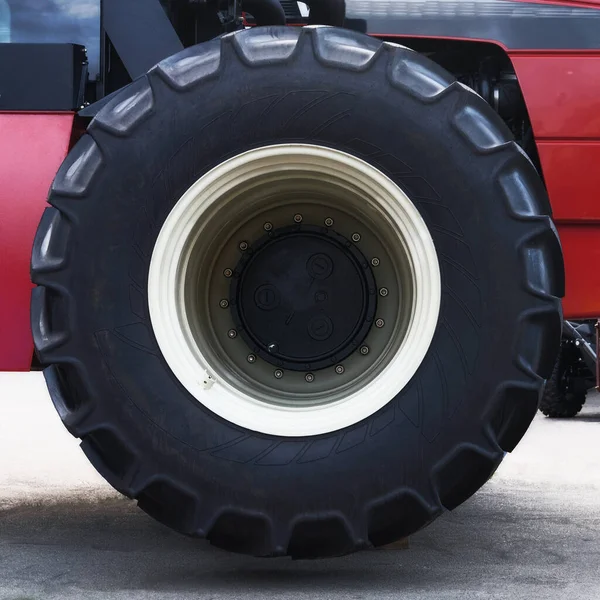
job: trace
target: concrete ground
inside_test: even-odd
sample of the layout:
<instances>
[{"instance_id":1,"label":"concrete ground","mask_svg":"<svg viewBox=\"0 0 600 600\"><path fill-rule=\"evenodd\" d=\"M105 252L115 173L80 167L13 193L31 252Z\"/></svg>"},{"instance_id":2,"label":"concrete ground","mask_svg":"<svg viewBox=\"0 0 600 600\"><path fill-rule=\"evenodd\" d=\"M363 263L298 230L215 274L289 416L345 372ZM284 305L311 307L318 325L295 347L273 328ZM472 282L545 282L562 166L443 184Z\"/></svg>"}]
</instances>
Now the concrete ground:
<instances>
[{"instance_id":1,"label":"concrete ground","mask_svg":"<svg viewBox=\"0 0 600 600\"><path fill-rule=\"evenodd\" d=\"M233 599L294 598L315 600L388 598L446 600L455 599L600 600L600 397L594 395L578 419L554 422L539 415L516 452L508 456L492 480L468 502L410 539L409 548L371 551L339 559L310 562L284 559L264 560L229 554L171 532L137 510L133 503L118 496L94 471L53 412L40 374L0 374L0 600L103 599Z\"/></svg>"}]
</instances>

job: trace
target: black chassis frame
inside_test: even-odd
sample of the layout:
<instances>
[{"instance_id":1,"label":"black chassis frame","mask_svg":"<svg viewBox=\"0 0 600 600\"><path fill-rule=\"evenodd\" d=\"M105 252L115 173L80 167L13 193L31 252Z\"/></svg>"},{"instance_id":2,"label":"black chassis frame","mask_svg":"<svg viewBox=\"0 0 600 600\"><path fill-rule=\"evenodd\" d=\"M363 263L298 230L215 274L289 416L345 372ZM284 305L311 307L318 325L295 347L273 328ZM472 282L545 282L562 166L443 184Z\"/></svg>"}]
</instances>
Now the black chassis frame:
<instances>
[{"instance_id":1,"label":"black chassis frame","mask_svg":"<svg viewBox=\"0 0 600 600\"><path fill-rule=\"evenodd\" d=\"M510 0L475 0L471 2L437 2L393 0L307 0L314 12L327 4L334 4L345 13L344 27L384 38L431 38L490 42L506 49L534 50L600 49L600 10L596 9ZM105 103L103 99L141 75L161 60L181 50L185 46L207 40L242 26L242 3L272 6L280 0L101 0L101 78L96 93L97 102L83 110L82 116L93 117Z\"/></svg>"}]
</instances>

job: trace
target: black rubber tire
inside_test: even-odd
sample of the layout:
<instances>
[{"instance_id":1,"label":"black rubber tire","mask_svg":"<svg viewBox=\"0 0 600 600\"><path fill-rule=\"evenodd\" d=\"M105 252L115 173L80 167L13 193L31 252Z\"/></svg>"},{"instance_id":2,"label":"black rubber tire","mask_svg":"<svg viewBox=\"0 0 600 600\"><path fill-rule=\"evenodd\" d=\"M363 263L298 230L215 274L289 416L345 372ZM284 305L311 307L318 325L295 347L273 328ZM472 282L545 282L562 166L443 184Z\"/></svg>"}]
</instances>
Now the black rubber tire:
<instances>
[{"instance_id":1,"label":"black rubber tire","mask_svg":"<svg viewBox=\"0 0 600 600\"><path fill-rule=\"evenodd\" d=\"M556 362L551 376L546 383L545 388L540 401L539 410L546 416L552 418L570 418L574 417L581 412L586 400L587 392L583 391L578 392L566 391L562 380L565 367L563 357L561 352Z\"/></svg>"},{"instance_id":2,"label":"black rubber tire","mask_svg":"<svg viewBox=\"0 0 600 600\"><path fill-rule=\"evenodd\" d=\"M82 438L82 449L99 472L120 492L137 499L141 508L163 523L227 549L262 556L316 557L346 554L371 545L382 545L415 532L447 509L454 509L488 480L506 452L513 450L535 415L544 379L550 375L561 337L562 257L545 190L531 162L511 139L509 131L487 104L441 68L416 52L351 32L332 28L259 28L229 35L187 50L165 61L122 92L101 111L58 172L33 247L32 325L35 342L54 404L70 433ZM310 438L280 438L241 429L206 410L186 392L166 365L151 330L146 295L149 260L159 229L175 202L195 179L223 160L250 148L285 141L315 142L355 154L379 168L407 192L427 222L439 254L443 291L439 324L428 355L409 385L380 411L348 429Z\"/></svg>"}]
</instances>

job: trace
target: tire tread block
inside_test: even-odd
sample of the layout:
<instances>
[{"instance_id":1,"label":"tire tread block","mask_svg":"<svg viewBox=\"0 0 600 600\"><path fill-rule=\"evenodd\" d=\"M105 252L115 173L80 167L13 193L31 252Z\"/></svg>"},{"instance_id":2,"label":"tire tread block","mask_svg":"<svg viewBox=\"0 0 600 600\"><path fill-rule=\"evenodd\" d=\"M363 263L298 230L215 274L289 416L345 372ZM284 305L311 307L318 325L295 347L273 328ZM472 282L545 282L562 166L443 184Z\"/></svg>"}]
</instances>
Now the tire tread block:
<instances>
[{"instance_id":1,"label":"tire tread block","mask_svg":"<svg viewBox=\"0 0 600 600\"><path fill-rule=\"evenodd\" d=\"M90 125L90 130L99 127L117 135L127 136L148 117L154 108L154 96L147 77L141 77L128 86L105 106L96 116Z\"/></svg>"},{"instance_id":2,"label":"tire tread block","mask_svg":"<svg viewBox=\"0 0 600 600\"><path fill-rule=\"evenodd\" d=\"M368 535L370 543L375 547L384 546L400 539L408 537L434 519L440 511L429 506L426 501L412 490L401 490L375 503L368 509Z\"/></svg>"},{"instance_id":3,"label":"tire tread block","mask_svg":"<svg viewBox=\"0 0 600 600\"><path fill-rule=\"evenodd\" d=\"M192 535L196 533L197 511L199 502L195 495L184 489L172 480L165 478L157 478L145 486L143 490L136 494L138 506L150 516L167 526L185 534Z\"/></svg>"},{"instance_id":4,"label":"tire tread block","mask_svg":"<svg viewBox=\"0 0 600 600\"><path fill-rule=\"evenodd\" d=\"M434 470L434 480L436 484L436 490L442 505L448 510L453 510L469 498L488 481L499 465L503 457L503 453L499 451L493 454L484 450L480 447L472 444L462 444L455 450L451 456L443 460Z\"/></svg>"},{"instance_id":5,"label":"tire tread block","mask_svg":"<svg viewBox=\"0 0 600 600\"><path fill-rule=\"evenodd\" d=\"M78 141L61 166L51 186L51 196L55 195L71 197L82 197L88 192L96 175L102 167L104 160L99 146L91 136L86 134Z\"/></svg>"},{"instance_id":6,"label":"tire tread block","mask_svg":"<svg viewBox=\"0 0 600 600\"><path fill-rule=\"evenodd\" d=\"M334 557L344 556L356 550L358 546L365 544L363 540L353 541L352 530L345 518L340 515L327 515L321 517L315 516L303 518L297 521L293 528L287 552L292 558L299 559Z\"/></svg>"},{"instance_id":7,"label":"tire tread block","mask_svg":"<svg viewBox=\"0 0 600 600\"><path fill-rule=\"evenodd\" d=\"M44 211L34 239L31 263L31 269L33 280L39 274L56 272L66 268L68 261L68 255L67 250L70 242L71 226L69 222L59 210L53 207L48 207Z\"/></svg>"},{"instance_id":8,"label":"tire tread block","mask_svg":"<svg viewBox=\"0 0 600 600\"><path fill-rule=\"evenodd\" d=\"M207 540L213 545L222 549L238 553L242 553L261 557L279 554L274 549L272 538L270 521L263 515L239 510L229 510L220 514L206 535Z\"/></svg>"}]
</instances>

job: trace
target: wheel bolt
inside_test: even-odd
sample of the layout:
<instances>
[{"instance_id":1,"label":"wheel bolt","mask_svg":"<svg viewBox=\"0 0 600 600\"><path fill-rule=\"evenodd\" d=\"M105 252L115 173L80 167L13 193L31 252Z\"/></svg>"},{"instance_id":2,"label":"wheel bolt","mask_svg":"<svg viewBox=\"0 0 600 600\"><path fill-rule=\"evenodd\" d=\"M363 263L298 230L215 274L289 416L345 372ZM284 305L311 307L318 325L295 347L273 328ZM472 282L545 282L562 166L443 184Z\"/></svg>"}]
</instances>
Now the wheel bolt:
<instances>
[{"instance_id":1,"label":"wheel bolt","mask_svg":"<svg viewBox=\"0 0 600 600\"><path fill-rule=\"evenodd\" d=\"M297 223L301 223L303 219L303 218L301 214L298 214L294 215L294 222Z\"/></svg>"},{"instance_id":2,"label":"wheel bolt","mask_svg":"<svg viewBox=\"0 0 600 600\"><path fill-rule=\"evenodd\" d=\"M358 233L353 233L351 237L352 237L352 241L357 242L359 242L361 239L361 235Z\"/></svg>"},{"instance_id":3,"label":"wheel bolt","mask_svg":"<svg viewBox=\"0 0 600 600\"><path fill-rule=\"evenodd\" d=\"M344 373L345 369L343 365L337 365L335 368L335 372L340 375Z\"/></svg>"},{"instance_id":4,"label":"wheel bolt","mask_svg":"<svg viewBox=\"0 0 600 600\"><path fill-rule=\"evenodd\" d=\"M221 299L219 303L220 307L224 309L228 308L229 304L229 301L226 299Z\"/></svg>"},{"instance_id":5,"label":"wheel bolt","mask_svg":"<svg viewBox=\"0 0 600 600\"><path fill-rule=\"evenodd\" d=\"M306 382L311 383L314 381L314 375L311 373L307 373L305 376L305 378Z\"/></svg>"},{"instance_id":6,"label":"wheel bolt","mask_svg":"<svg viewBox=\"0 0 600 600\"><path fill-rule=\"evenodd\" d=\"M271 231L273 227L272 223L268 222L265 222L263 226L264 230L267 231Z\"/></svg>"},{"instance_id":7,"label":"wheel bolt","mask_svg":"<svg viewBox=\"0 0 600 600\"><path fill-rule=\"evenodd\" d=\"M360 352L362 355L366 355L368 354L370 350L368 346L366 345L365 345L360 348Z\"/></svg>"},{"instance_id":8,"label":"wheel bolt","mask_svg":"<svg viewBox=\"0 0 600 600\"><path fill-rule=\"evenodd\" d=\"M382 319L380 318L376 320L375 324L377 328L383 328L385 324L385 321Z\"/></svg>"},{"instance_id":9,"label":"wheel bolt","mask_svg":"<svg viewBox=\"0 0 600 600\"><path fill-rule=\"evenodd\" d=\"M237 331L234 329L230 329L228 332L228 337L231 339L233 339L237 337Z\"/></svg>"},{"instance_id":10,"label":"wheel bolt","mask_svg":"<svg viewBox=\"0 0 600 600\"><path fill-rule=\"evenodd\" d=\"M242 241L239 245L239 249L242 251L244 251L248 249L248 244L246 241Z\"/></svg>"},{"instance_id":11,"label":"wheel bolt","mask_svg":"<svg viewBox=\"0 0 600 600\"><path fill-rule=\"evenodd\" d=\"M388 296L389 292L387 288L383 287L381 289L380 287L379 294L383 297L384 297Z\"/></svg>"},{"instance_id":12,"label":"wheel bolt","mask_svg":"<svg viewBox=\"0 0 600 600\"><path fill-rule=\"evenodd\" d=\"M273 353L278 351L278 344L274 342L268 345L267 348L270 353Z\"/></svg>"},{"instance_id":13,"label":"wheel bolt","mask_svg":"<svg viewBox=\"0 0 600 600\"><path fill-rule=\"evenodd\" d=\"M278 369L274 371L274 377L277 379L281 379L283 376L283 371L279 369Z\"/></svg>"},{"instance_id":14,"label":"wheel bolt","mask_svg":"<svg viewBox=\"0 0 600 600\"><path fill-rule=\"evenodd\" d=\"M223 272L223 275L228 278L230 278L232 275L233 274L231 269L230 268L226 268Z\"/></svg>"},{"instance_id":15,"label":"wheel bolt","mask_svg":"<svg viewBox=\"0 0 600 600\"><path fill-rule=\"evenodd\" d=\"M324 222L327 227L329 227L333 226L334 222L335 221L331 218L326 218Z\"/></svg>"},{"instance_id":16,"label":"wheel bolt","mask_svg":"<svg viewBox=\"0 0 600 600\"><path fill-rule=\"evenodd\" d=\"M249 354L247 357L247 361L252 364L256 362L256 356L253 354Z\"/></svg>"},{"instance_id":17,"label":"wheel bolt","mask_svg":"<svg viewBox=\"0 0 600 600\"><path fill-rule=\"evenodd\" d=\"M374 257L371 261L372 266L375 267L379 266L380 264L380 259L376 257Z\"/></svg>"}]
</instances>

